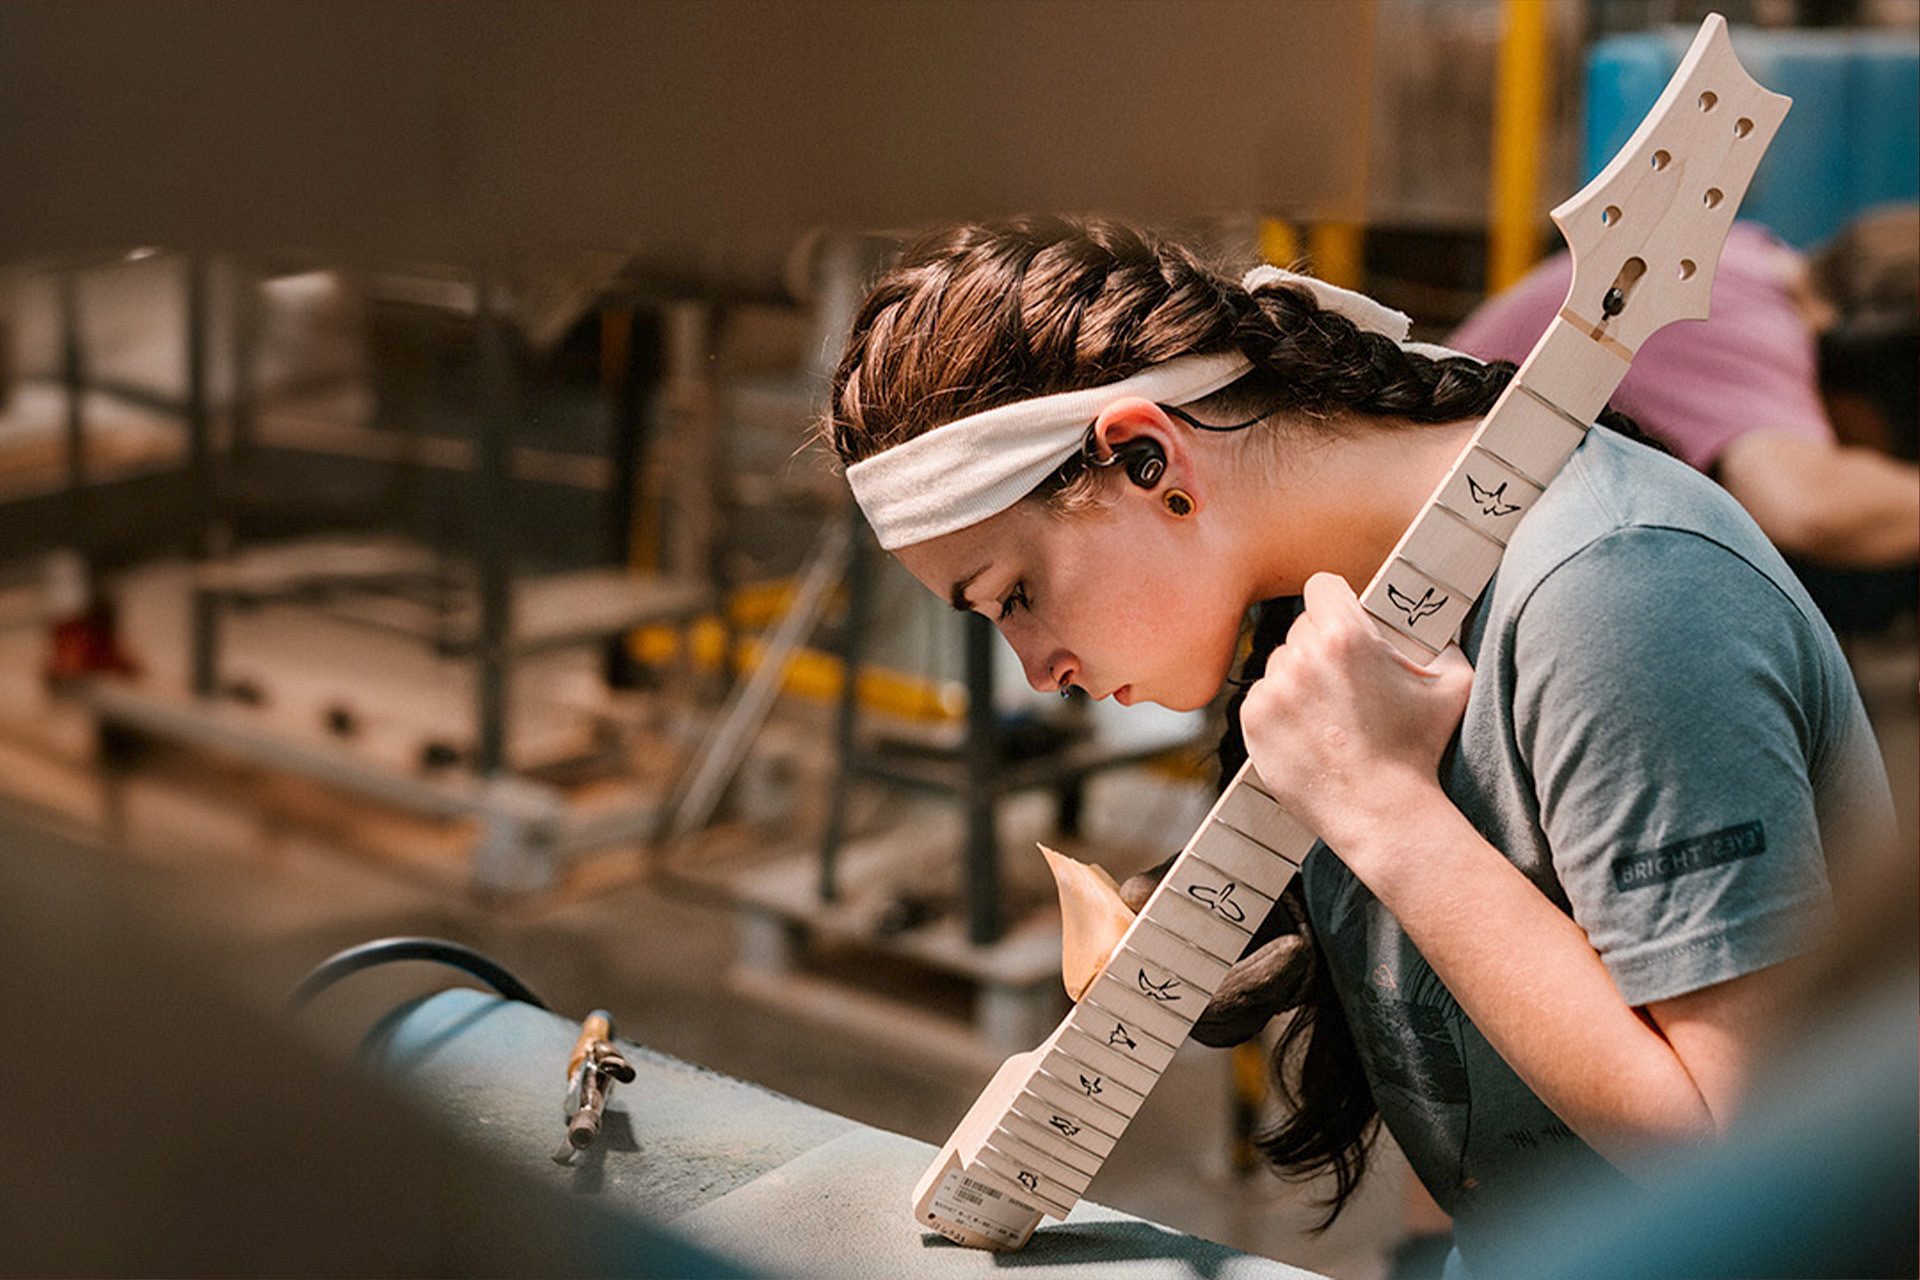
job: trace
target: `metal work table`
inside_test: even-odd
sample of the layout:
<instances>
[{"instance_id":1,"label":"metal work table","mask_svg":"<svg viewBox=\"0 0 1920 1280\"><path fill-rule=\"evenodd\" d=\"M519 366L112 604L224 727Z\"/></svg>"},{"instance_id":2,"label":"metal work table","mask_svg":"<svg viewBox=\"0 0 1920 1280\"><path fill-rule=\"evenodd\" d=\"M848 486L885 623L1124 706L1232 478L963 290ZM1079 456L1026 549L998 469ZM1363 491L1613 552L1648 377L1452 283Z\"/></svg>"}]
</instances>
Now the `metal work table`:
<instances>
[{"instance_id":1,"label":"metal work table","mask_svg":"<svg viewBox=\"0 0 1920 1280\"><path fill-rule=\"evenodd\" d=\"M909 1190L935 1153L924 1143L866 1126L637 1046L622 1046L640 1078L614 1091L599 1144L564 1169L548 1159L563 1133L562 1071L578 1029L557 1015L465 988L444 992L395 1010L368 1038L370 1060L426 1099L444 1121L519 1169L635 1220L658 1223L757 1272L855 1277L985 1276L1009 1266L1071 1268L1074 1276L1310 1280L1314 1273L1246 1254L1084 1201L1066 1223L1049 1223L1017 1254L997 1255L961 1248L916 1227L908 1215Z\"/></svg>"}]
</instances>

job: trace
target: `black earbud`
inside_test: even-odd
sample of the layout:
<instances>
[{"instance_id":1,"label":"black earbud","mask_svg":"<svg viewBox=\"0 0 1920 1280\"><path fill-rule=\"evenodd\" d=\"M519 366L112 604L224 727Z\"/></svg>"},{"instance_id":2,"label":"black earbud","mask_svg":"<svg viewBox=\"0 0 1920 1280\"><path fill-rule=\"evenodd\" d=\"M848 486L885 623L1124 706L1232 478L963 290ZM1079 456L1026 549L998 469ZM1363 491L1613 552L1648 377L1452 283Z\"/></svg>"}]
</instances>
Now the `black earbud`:
<instances>
[{"instance_id":1,"label":"black earbud","mask_svg":"<svg viewBox=\"0 0 1920 1280\"><path fill-rule=\"evenodd\" d=\"M1146 489L1153 489L1166 472L1166 457L1162 444L1150 437L1140 437L1117 444L1104 458L1100 455L1094 427L1089 426L1082 443L1082 456L1086 465L1097 468L1121 466L1132 483Z\"/></svg>"},{"instance_id":2,"label":"black earbud","mask_svg":"<svg viewBox=\"0 0 1920 1280\"><path fill-rule=\"evenodd\" d=\"M1131 482L1144 489L1153 489L1166 471L1166 454L1159 442L1149 437L1123 443L1115 452Z\"/></svg>"},{"instance_id":3,"label":"black earbud","mask_svg":"<svg viewBox=\"0 0 1920 1280\"><path fill-rule=\"evenodd\" d=\"M1159 442L1149 437L1138 438L1120 443L1104 458L1098 456L1091 431L1084 449L1084 455L1089 465L1102 468L1120 465L1131 482L1140 487L1150 489L1155 487L1164 474L1166 467L1165 451Z\"/></svg>"}]
</instances>

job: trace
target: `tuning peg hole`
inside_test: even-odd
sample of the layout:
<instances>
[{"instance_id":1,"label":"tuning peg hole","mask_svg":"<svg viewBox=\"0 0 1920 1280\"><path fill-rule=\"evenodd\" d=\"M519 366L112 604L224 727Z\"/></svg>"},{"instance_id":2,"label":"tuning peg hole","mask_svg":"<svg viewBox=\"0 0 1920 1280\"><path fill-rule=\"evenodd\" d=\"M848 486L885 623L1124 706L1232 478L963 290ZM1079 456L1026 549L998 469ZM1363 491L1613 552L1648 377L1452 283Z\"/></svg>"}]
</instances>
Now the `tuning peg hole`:
<instances>
[{"instance_id":1,"label":"tuning peg hole","mask_svg":"<svg viewBox=\"0 0 1920 1280\"><path fill-rule=\"evenodd\" d=\"M1751 119L1742 116L1734 123L1733 132L1737 138L1744 138L1752 131L1753 123Z\"/></svg>"},{"instance_id":2,"label":"tuning peg hole","mask_svg":"<svg viewBox=\"0 0 1920 1280\"><path fill-rule=\"evenodd\" d=\"M1670 154L1664 150L1657 150L1650 158L1651 167L1656 171L1664 170L1669 165L1671 158Z\"/></svg>"},{"instance_id":3,"label":"tuning peg hole","mask_svg":"<svg viewBox=\"0 0 1920 1280\"><path fill-rule=\"evenodd\" d=\"M1679 262L1677 274L1679 279L1683 281L1689 280L1695 274L1696 264L1691 260L1683 259Z\"/></svg>"},{"instance_id":4,"label":"tuning peg hole","mask_svg":"<svg viewBox=\"0 0 1920 1280\"><path fill-rule=\"evenodd\" d=\"M1698 101L1699 109L1703 112L1709 112L1714 109L1718 101L1717 95L1711 91L1707 91L1700 94Z\"/></svg>"},{"instance_id":5,"label":"tuning peg hole","mask_svg":"<svg viewBox=\"0 0 1920 1280\"><path fill-rule=\"evenodd\" d=\"M1621 212L1618 207L1609 205L1601 212L1601 220L1604 226L1612 226L1620 220Z\"/></svg>"},{"instance_id":6,"label":"tuning peg hole","mask_svg":"<svg viewBox=\"0 0 1920 1280\"><path fill-rule=\"evenodd\" d=\"M1703 205L1709 209L1717 207L1723 199L1723 194L1718 188L1708 188L1703 195Z\"/></svg>"}]
</instances>

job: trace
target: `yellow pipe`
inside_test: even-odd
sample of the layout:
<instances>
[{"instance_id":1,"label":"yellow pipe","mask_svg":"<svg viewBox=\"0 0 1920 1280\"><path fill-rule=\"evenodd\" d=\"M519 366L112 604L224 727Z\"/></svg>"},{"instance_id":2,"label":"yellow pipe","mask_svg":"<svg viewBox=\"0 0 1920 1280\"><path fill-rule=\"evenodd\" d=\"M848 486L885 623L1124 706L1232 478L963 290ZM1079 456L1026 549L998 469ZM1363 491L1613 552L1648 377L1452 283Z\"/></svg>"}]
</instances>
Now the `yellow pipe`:
<instances>
[{"instance_id":1,"label":"yellow pipe","mask_svg":"<svg viewBox=\"0 0 1920 1280\"><path fill-rule=\"evenodd\" d=\"M1503 0L1503 32L1497 60L1489 214L1490 228L1487 287L1490 293L1499 292L1520 280L1539 257L1539 229L1536 213L1550 71L1549 18L1546 0Z\"/></svg>"},{"instance_id":2,"label":"yellow pipe","mask_svg":"<svg viewBox=\"0 0 1920 1280\"><path fill-rule=\"evenodd\" d=\"M1314 276L1344 288L1365 288L1364 239L1370 169L1372 82L1375 60L1375 40L1379 0L1373 0L1365 6L1363 62L1359 72L1365 87L1360 95L1360 109L1352 126L1350 144L1358 158L1354 190L1339 202L1338 216L1315 221L1307 231L1307 253Z\"/></svg>"},{"instance_id":3,"label":"yellow pipe","mask_svg":"<svg viewBox=\"0 0 1920 1280\"><path fill-rule=\"evenodd\" d=\"M1343 287L1358 288L1363 284L1364 226L1356 221L1324 220L1308 226L1304 251L1299 233L1289 221L1275 217L1261 218L1258 230L1258 249L1263 262L1288 269L1308 269L1318 278ZM1303 257L1308 267L1301 267Z\"/></svg>"},{"instance_id":4,"label":"yellow pipe","mask_svg":"<svg viewBox=\"0 0 1920 1280\"><path fill-rule=\"evenodd\" d=\"M965 717L965 693L959 682L938 681L870 667L861 671L859 687L860 704L869 709L911 720L950 722ZM844 678L844 665L837 656L805 648L791 655L781 684L785 693L821 702L838 699ZM690 662L702 670L717 670L725 659L726 633L717 616L696 620L684 632ZM629 635L628 648L636 659L649 665L665 666L679 659L684 635L679 629L661 626L640 629ZM734 617L759 612L783 591L785 583L749 589L753 596L743 602L735 600ZM739 644L738 661L742 674L752 673L764 658L764 643L758 638L746 638Z\"/></svg>"},{"instance_id":5,"label":"yellow pipe","mask_svg":"<svg viewBox=\"0 0 1920 1280\"><path fill-rule=\"evenodd\" d=\"M1261 219L1258 230L1259 253L1263 262L1285 269L1298 269L1302 258L1299 237L1293 225L1287 220L1269 216Z\"/></svg>"},{"instance_id":6,"label":"yellow pipe","mask_svg":"<svg viewBox=\"0 0 1920 1280\"><path fill-rule=\"evenodd\" d=\"M1344 221L1325 221L1315 223L1310 230L1308 240L1313 274L1321 280L1346 288L1360 288L1363 283L1363 252L1364 228L1360 223Z\"/></svg>"}]
</instances>

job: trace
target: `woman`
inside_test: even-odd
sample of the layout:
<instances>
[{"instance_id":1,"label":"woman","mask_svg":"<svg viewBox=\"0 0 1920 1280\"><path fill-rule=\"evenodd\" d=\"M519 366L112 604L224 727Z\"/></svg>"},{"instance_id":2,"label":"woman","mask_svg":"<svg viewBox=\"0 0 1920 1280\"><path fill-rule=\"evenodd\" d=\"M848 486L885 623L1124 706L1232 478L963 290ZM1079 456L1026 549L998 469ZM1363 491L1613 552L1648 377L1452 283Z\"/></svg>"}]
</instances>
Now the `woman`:
<instances>
[{"instance_id":1,"label":"woman","mask_svg":"<svg viewBox=\"0 0 1920 1280\"><path fill-rule=\"evenodd\" d=\"M1765 539L1727 497L1683 466L1607 430L1594 430L1521 526L1456 650L1421 668L1380 639L1354 599L1457 455L1513 370L1399 342L1405 321L1368 300L1265 268L1236 284L1175 245L1111 222L1036 219L954 229L923 240L877 282L859 315L833 385L829 434L881 543L937 595L996 620L1035 688L1196 709L1223 687L1248 608L1270 598L1304 595L1305 609L1240 708L1247 751L1269 790L1325 838L1302 872L1303 898L1322 967L1314 1047L1278 1065L1299 1110L1268 1146L1285 1171L1337 1173L1335 1213L1361 1170L1376 1108L1470 1249L1477 1221L1534 1183L1542 1162L1626 1167L1664 1145L1712 1136L1733 1111L1782 974L1828 911L1826 854L1888 824L1888 791L1856 691L1832 637ZM1348 1025L1360 1070L1340 1070Z\"/></svg>"}]
</instances>

